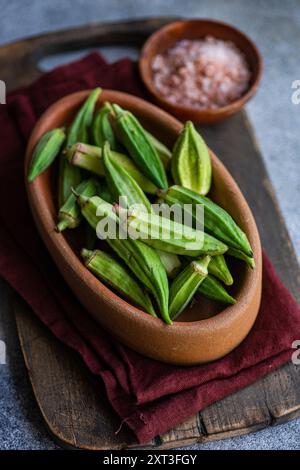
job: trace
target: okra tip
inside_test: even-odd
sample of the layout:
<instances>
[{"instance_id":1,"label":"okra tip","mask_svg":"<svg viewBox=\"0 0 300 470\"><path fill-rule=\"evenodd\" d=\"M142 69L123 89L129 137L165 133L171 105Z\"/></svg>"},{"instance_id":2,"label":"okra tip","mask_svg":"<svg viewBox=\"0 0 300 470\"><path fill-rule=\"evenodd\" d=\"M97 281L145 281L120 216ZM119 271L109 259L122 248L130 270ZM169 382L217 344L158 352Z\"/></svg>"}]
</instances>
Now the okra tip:
<instances>
[{"instance_id":1,"label":"okra tip","mask_svg":"<svg viewBox=\"0 0 300 470\"><path fill-rule=\"evenodd\" d=\"M31 183L32 183L35 178L36 174L35 173L37 172L33 171L31 171L35 169L31 169L28 174L27 177L28 182Z\"/></svg>"},{"instance_id":2,"label":"okra tip","mask_svg":"<svg viewBox=\"0 0 300 470\"><path fill-rule=\"evenodd\" d=\"M99 97L102 92L102 88L101 87L97 87L92 90L91 91L90 95L94 95L97 99Z\"/></svg>"},{"instance_id":3,"label":"okra tip","mask_svg":"<svg viewBox=\"0 0 300 470\"><path fill-rule=\"evenodd\" d=\"M61 219L63 220L59 221L55 228L56 231L60 233L66 229L67 227L68 229L69 224L67 219Z\"/></svg>"},{"instance_id":4,"label":"okra tip","mask_svg":"<svg viewBox=\"0 0 300 470\"><path fill-rule=\"evenodd\" d=\"M111 105L111 114L115 117L116 117L124 113L125 112L118 104L114 103L112 104Z\"/></svg>"},{"instance_id":5,"label":"okra tip","mask_svg":"<svg viewBox=\"0 0 300 470\"><path fill-rule=\"evenodd\" d=\"M86 263L88 263L89 260L93 253L93 251L91 250L85 249L87 248L82 248L81 253L80 251L81 256Z\"/></svg>"}]
</instances>

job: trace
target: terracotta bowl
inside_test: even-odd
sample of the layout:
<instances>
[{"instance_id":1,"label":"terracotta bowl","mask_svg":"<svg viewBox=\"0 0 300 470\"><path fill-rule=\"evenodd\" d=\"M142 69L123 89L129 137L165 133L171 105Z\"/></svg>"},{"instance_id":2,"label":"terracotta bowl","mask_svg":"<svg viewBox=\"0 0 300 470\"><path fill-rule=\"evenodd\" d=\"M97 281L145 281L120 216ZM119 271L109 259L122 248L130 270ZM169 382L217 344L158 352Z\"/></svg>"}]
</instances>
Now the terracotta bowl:
<instances>
[{"instance_id":1,"label":"terracotta bowl","mask_svg":"<svg viewBox=\"0 0 300 470\"><path fill-rule=\"evenodd\" d=\"M159 105L183 121L190 120L200 123L213 123L221 120L239 111L256 92L262 75L262 58L256 46L246 35L236 28L232 26L219 21L201 19L196 20L180 21L171 23L163 27L150 36L143 47L140 55L139 66L141 78L148 89ZM219 39L232 41L244 54L251 71L251 80L248 89L244 95L230 104L226 106L216 109L205 109L201 110L190 107L184 107L180 105L175 105L166 99L157 89L153 84L152 75L151 64L153 57L164 52L180 39L199 39L209 35Z\"/></svg>"},{"instance_id":2,"label":"terracotta bowl","mask_svg":"<svg viewBox=\"0 0 300 470\"><path fill-rule=\"evenodd\" d=\"M78 241L80 237L80 229L66 231L64 235L54 231L57 212L56 189L56 167L52 167L38 177L30 184L26 182L31 209L38 229L46 246L65 280L86 310L106 329L122 342L140 353L164 362L185 365L204 363L222 357L236 347L246 336L254 323L259 309L261 294L261 274L262 268L260 239L253 216L243 196L234 180L219 159L211 152L214 179L211 197L231 213L248 235L253 249L256 265L255 271L247 268L245 264L238 261L232 264L235 281L232 293L238 300L234 306L225 307L215 302L208 301L201 297L192 307L187 309L172 326L168 326L159 319L154 318L128 303L94 277L84 266L79 256L79 251L82 246ZM124 93L107 90L102 93L98 105L107 100L116 103L132 111L141 121L146 128L168 145L172 145L182 126L180 122L163 111L142 100ZM26 157L26 174L34 146L42 135L50 129L66 124L73 116L78 107L87 96L88 90L69 95L52 105L38 121L29 140Z\"/></svg>"}]
</instances>

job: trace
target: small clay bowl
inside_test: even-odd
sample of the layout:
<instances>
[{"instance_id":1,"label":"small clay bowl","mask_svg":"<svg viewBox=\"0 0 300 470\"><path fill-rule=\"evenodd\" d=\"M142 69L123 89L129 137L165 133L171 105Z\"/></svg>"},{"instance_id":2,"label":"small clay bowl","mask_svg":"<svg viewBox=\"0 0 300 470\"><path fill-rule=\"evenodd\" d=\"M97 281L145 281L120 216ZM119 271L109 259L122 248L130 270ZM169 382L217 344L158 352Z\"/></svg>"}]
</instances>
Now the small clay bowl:
<instances>
[{"instance_id":1,"label":"small clay bowl","mask_svg":"<svg viewBox=\"0 0 300 470\"><path fill-rule=\"evenodd\" d=\"M190 120L200 123L213 123L221 120L239 111L256 92L261 78L263 65L261 56L255 44L243 33L235 27L219 21L202 19L195 20L179 21L171 23L163 27L151 35L144 45L141 52L139 60L139 68L141 77L145 85L159 105L183 121ZM153 83L151 66L152 60L157 54L163 53L181 39L200 39L209 35L224 40L233 42L244 54L251 72L251 80L247 91L238 99L226 106L216 109L198 109L174 104L169 101L159 92Z\"/></svg>"},{"instance_id":2,"label":"small clay bowl","mask_svg":"<svg viewBox=\"0 0 300 470\"><path fill-rule=\"evenodd\" d=\"M121 298L86 269L79 255L82 245L78 241L79 229L66 231L62 234L55 232L57 211L56 190L57 170L54 165L29 184L26 177L34 146L45 132L68 123L90 91L82 91L65 97L50 107L38 121L33 131L28 144L25 165L25 178L31 209L38 229L45 244L62 275L80 302L94 319L123 343L142 354L167 363L186 365L203 363L220 358L232 350L243 340L250 330L256 318L260 304L262 272L261 248L259 236L253 216L239 188L220 160L211 152L213 167L213 186L210 196L218 203L228 210L248 235L253 249L256 267L253 271L243 263L238 261L232 265L235 279L233 294L237 300L237 304L228 307L202 298L191 307L187 309L172 326L165 325L162 320L150 316ZM101 94L98 105L106 101L114 102L132 111L147 129L169 146L173 144L182 127L181 123L165 112L142 100L130 95L114 91L106 90Z\"/></svg>"}]
</instances>

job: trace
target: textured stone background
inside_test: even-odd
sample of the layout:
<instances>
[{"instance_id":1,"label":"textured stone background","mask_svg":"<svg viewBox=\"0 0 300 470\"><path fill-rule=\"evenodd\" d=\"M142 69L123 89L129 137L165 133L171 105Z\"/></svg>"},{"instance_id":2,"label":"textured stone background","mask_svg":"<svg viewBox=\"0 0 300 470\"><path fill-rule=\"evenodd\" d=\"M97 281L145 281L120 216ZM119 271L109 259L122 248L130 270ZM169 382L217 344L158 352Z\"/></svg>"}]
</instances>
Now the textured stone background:
<instances>
[{"instance_id":1,"label":"textured stone background","mask_svg":"<svg viewBox=\"0 0 300 470\"><path fill-rule=\"evenodd\" d=\"M211 0L207 2L196 0L108 0L42 0L0 0L0 44L46 31L92 22L169 14L193 17L207 17L219 19L235 24L251 36L257 44L263 56L265 64L264 78L258 93L247 108L285 219L299 258L300 254L300 213L299 209L300 171L299 151L300 147L300 105L292 105L291 98L293 80L300 79L300 0L294 0L254 0L250 1L242 0ZM57 447L48 436L31 391L18 343L15 326L10 306L11 291L4 282L0 280L0 339L7 343L7 365L0 365L0 449L53 449ZM203 449L300 449L300 418L290 423L246 436L193 447ZM63 57L53 57L42 62L41 66L46 70L61 62L74 59L79 54L69 54ZM137 51L130 49L123 50L106 48L103 52L111 59L127 54L136 57Z\"/></svg>"}]
</instances>

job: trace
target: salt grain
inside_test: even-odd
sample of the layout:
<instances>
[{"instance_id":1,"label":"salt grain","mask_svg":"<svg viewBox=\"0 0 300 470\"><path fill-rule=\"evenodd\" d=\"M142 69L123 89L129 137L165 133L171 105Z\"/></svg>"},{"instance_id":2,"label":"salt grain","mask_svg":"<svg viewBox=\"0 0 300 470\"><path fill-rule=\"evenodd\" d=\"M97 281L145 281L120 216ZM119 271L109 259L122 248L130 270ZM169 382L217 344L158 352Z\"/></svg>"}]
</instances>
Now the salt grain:
<instances>
[{"instance_id":1,"label":"salt grain","mask_svg":"<svg viewBox=\"0 0 300 470\"><path fill-rule=\"evenodd\" d=\"M202 109L223 107L238 99L248 88L251 74L247 63L243 54L232 42L220 40L209 36L201 40L181 40L163 54L155 56L152 62L153 83L159 92L171 102L182 106Z\"/></svg>"}]
</instances>

